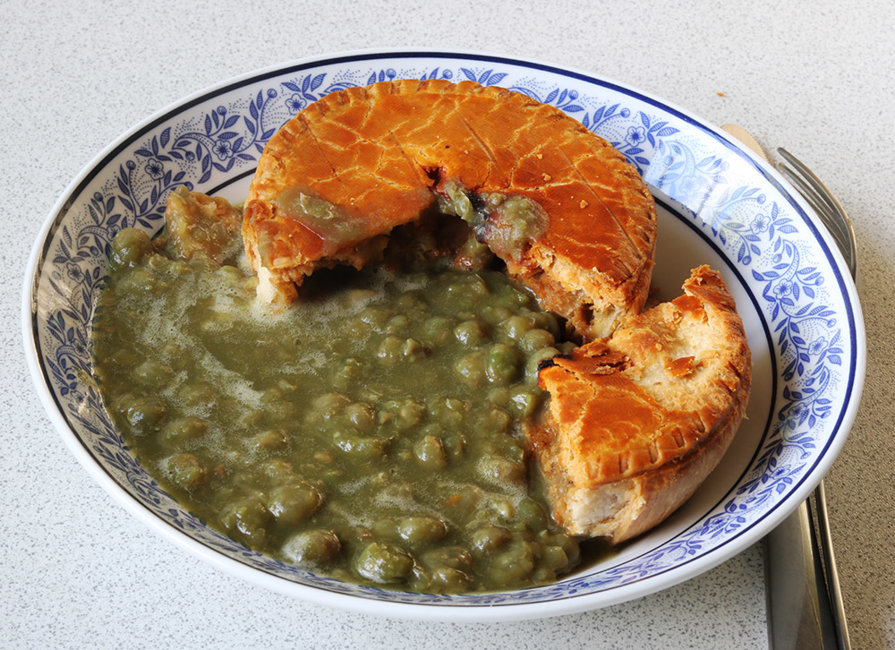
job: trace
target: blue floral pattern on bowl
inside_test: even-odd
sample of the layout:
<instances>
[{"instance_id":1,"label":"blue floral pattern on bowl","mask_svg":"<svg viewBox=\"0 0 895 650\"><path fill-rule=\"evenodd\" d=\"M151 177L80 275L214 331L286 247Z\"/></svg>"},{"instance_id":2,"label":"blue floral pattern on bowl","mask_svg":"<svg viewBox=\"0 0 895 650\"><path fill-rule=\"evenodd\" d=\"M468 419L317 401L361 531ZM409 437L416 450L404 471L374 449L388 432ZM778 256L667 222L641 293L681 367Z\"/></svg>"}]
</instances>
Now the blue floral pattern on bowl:
<instances>
[{"instance_id":1,"label":"blue floral pattern on bowl","mask_svg":"<svg viewBox=\"0 0 895 650\"><path fill-rule=\"evenodd\" d=\"M185 106L177 106L125 136L76 185L54 213L33 272L32 327L36 359L55 410L65 421L65 430L122 491L158 519L224 558L284 579L302 589L312 588L343 596L420 605L487 606L537 604L572 599L604 605L656 588L684 564L695 561L708 568L755 538L758 524L792 501L799 487L814 485L847 435L849 404L860 390L860 313L825 242L803 209L774 177L709 127L634 90L577 73L495 57L430 53L380 53L302 63L261 74L212 90ZM507 593L452 595L405 594L348 584L289 566L249 550L210 529L175 503L133 458L109 419L91 375L89 342L93 305L104 280L104 266L112 236L123 227L138 226L154 232L161 228L166 197L178 185L212 193L236 179L250 177L267 140L292 116L330 91L397 78L473 80L485 85L501 85L557 107L612 143L636 166L659 198L729 260L757 304L776 368L777 389L767 427L753 458L734 489L680 532L630 557L588 570L552 585Z\"/></svg>"}]
</instances>

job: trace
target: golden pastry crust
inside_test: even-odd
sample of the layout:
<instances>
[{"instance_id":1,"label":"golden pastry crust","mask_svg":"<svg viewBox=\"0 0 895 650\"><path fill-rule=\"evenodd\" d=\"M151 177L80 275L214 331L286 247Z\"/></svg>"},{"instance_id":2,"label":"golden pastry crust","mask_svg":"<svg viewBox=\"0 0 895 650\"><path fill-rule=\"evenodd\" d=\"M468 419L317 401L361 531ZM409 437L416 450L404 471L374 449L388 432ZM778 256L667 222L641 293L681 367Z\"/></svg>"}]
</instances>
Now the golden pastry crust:
<instances>
[{"instance_id":1,"label":"golden pastry crust","mask_svg":"<svg viewBox=\"0 0 895 650\"><path fill-rule=\"evenodd\" d=\"M380 256L392 228L415 221L451 183L461 188L472 201L491 193L525 197L540 207L548 219L547 227L512 256L503 256L510 274L529 285L544 306L563 315L585 338L607 335L625 316L640 312L648 293L655 249L656 215L652 197L636 170L616 149L560 110L505 89L464 82L402 80L333 92L303 110L271 139L262 156L245 205L243 236L249 262L280 299L293 300L304 277L318 267L348 264L358 267ZM302 193L336 207L342 228L326 233L327 224L296 215L294 196ZM487 229L480 236L491 245Z\"/></svg>"},{"instance_id":2,"label":"golden pastry crust","mask_svg":"<svg viewBox=\"0 0 895 650\"><path fill-rule=\"evenodd\" d=\"M556 520L573 535L609 537L614 544L632 538L656 525L687 500L721 459L743 417L751 385L751 355L734 301L718 273L705 266L695 269L684 285L684 296L655 307L628 321L609 338L596 340L575 350L571 358L555 358L541 369L538 382L550 395L543 421L530 432L530 440L548 482Z\"/></svg>"}]
</instances>

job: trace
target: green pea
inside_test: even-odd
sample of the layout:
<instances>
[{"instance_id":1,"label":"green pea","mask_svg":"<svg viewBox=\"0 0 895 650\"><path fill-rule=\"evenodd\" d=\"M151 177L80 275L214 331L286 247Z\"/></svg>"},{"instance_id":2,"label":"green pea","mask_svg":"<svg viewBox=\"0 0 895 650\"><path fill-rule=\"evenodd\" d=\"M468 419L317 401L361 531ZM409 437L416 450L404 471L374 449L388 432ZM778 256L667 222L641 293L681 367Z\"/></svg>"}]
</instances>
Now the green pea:
<instances>
[{"instance_id":1,"label":"green pea","mask_svg":"<svg viewBox=\"0 0 895 650\"><path fill-rule=\"evenodd\" d=\"M278 487L271 491L268 502L268 508L278 522L290 525L296 525L307 519L317 511L323 501L321 493L311 485L304 483L295 483Z\"/></svg>"},{"instance_id":2,"label":"green pea","mask_svg":"<svg viewBox=\"0 0 895 650\"><path fill-rule=\"evenodd\" d=\"M522 463L525 457L523 444L512 435L500 435L496 436L489 436L480 446L480 454L484 455L488 454L502 458L515 463Z\"/></svg>"},{"instance_id":3,"label":"green pea","mask_svg":"<svg viewBox=\"0 0 895 650\"><path fill-rule=\"evenodd\" d=\"M551 532L547 529L538 534L538 538L545 549L551 546L557 546L561 548L567 557L569 568L574 566L580 561L581 552L579 543L573 538L562 532Z\"/></svg>"},{"instance_id":4,"label":"green pea","mask_svg":"<svg viewBox=\"0 0 895 650\"><path fill-rule=\"evenodd\" d=\"M437 546L427 551L421 555L420 560L424 565L430 568L435 568L443 566L464 571L469 571L473 565L473 557L469 550L463 546L455 545L450 545L446 546Z\"/></svg>"},{"instance_id":5,"label":"green pea","mask_svg":"<svg viewBox=\"0 0 895 650\"><path fill-rule=\"evenodd\" d=\"M488 568L489 574L495 583L507 586L513 586L523 582L534 570L536 566L535 553L536 545L522 541L514 541L502 552L493 557Z\"/></svg>"},{"instance_id":6,"label":"green pea","mask_svg":"<svg viewBox=\"0 0 895 650\"><path fill-rule=\"evenodd\" d=\"M560 353L557 348L548 346L540 349L527 358L525 372L526 380L530 383L536 383L539 371L539 367L541 363L556 356Z\"/></svg>"},{"instance_id":7,"label":"green pea","mask_svg":"<svg viewBox=\"0 0 895 650\"><path fill-rule=\"evenodd\" d=\"M339 432L334 437L334 442L339 449L355 458L370 460L382 460L385 456L387 452L389 444L389 440L380 438L352 436Z\"/></svg>"},{"instance_id":8,"label":"green pea","mask_svg":"<svg viewBox=\"0 0 895 650\"><path fill-rule=\"evenodd\" d=\"M486 375L490 382L505 385L511 383L518 377L521 363L521 358L515 348L506 344L499 343L494 345L489 349L486 359Z\"/></svg>"},{"instance_id":9,"label":"green pea","mask_svg":"<svg viewBox=\"0 0 895 650\"><path fill-rule=\"evenodd\" d=\"M332 392L320 395L313 401L312 406L313 412L319 414L324 418L329 419L342 411L347 405L351 403L351 399L346 395L339 393Z\"/></svg>"},{"instance_id":10,"label":"green pea","mask_svg":"<svg viewBox=\"0 0 895 650\"><path fill-rule=\"evenodd\" d=\"M389 335L382 340L377 350L376 354L382 363L389 365L399 361L403 356L403 350L404 340L393 335Z\"/></svg>"},{"instance_id":11,"label":"green pea","mask_svg":"<svg viewBox=\"0 0 895 650\"><path fill-rule=\"evenodd\" d=\"M466 384L473 386L477 386L484 382L485 376L485 356L482 351L476 350L461 357L454 363L454 370Z\"/></svg>"},{"instance_id":12,"label":"green pea","mask_svg":"<svg viewBox=\"0 0 895 650\"><path fill-rule=\"evenodd\" d=\"M557 340L561 335L562 333L562 328L558 317L554 313L542 311L537 311L532 313L535 320L536 327L549 331Z\"/></svg>"},{"instance_id":13,"label":"green pea","mask_svg":"<svg viewBox=\"0 0 895 650\"><path fill-rule=\"evenodd\" d=\"M529 354L542 348L554 346L556 339L552 333L545 329L535 328L537 329L531 329L524 334L521 339L519 345L522 351Z\"/></svg>"},{"instance_id":14,"label":"green pea","mask_svg":"<svg viewBox=\"0 0 895 650\"><path fill-rule=\"evenodd\" d=\"M505 307L498 305L486 305L481 311L482 318L488 323L493 324L498 324L513 316L513 311Z\"/></svg>"},{"instance_id":15,"label":"green pea","mask_svg":"<svg viewBox=\"0 0 895 650\"><path fill-rule=\"evenodd\" d=\"M146 232L135 228L124 228L116 234L111 243L109 258L110 266L114 268L132 268L138 265L154 251L151 239Z\"/></svg>"},{"instance_id":16,"label":"green pea","mask_svg":"<svg viewBox=\"0 0 895 650\"><path fill-rule=\"evenodd\" d=\"M533 415L537 410L543 399L543 392L535 386L531 388L518 388L513 391L507 403L508 407L517 417L527 418Z\"/></svg>"},{"instance_id":17,"label":"green pea","mask_svg":"<svg viewBox=\"0 0 895 650\"><path fill-rule=\"evenodd\" d=\"M361 321L373 327L375 330L380 331L394 314L389 308L378 305L371 305L366 307L358 314Z\"/></svg>"},{"instance_id":18,"label":"green pea","mask_svg":"<svg viewBox=\"0 0 895 650\"><path fill-rule=\"evenodd\" d=\"M164 443L171 444L179 444L200 438L206 433L209 427L209 422L199 417L191 416L184 416L170 421L163 426L161 432L161 438Z\"/></svg>"},{"instance_id":19,"label":"green pea","mask_svg":"<svg viewBox=\"0 0 895 650\"><path fill-rule=\"evenodd\" d=\"M489 554L499 549L508 543L512 537L510 530L497 526L485 526L474 531L471 536L471 542L472 548L476 553L483 554Z\"/></svg>"},{"instance_id":20,"label":"green pea","mask_svg":"<svg viewBox=\"0 0 895 650\"><path fill-rule=\"evenodd\" d=\"M129 427L130 431L133 435L143 435L157 430L168 409L164 401L159 397L141 396L137 397L127 394L117 400L112 408L122 415Z\"/></svg>"},{"instance_id":21,"label":"green pea","mask_svg":"<svg viewBox=\"0 0 895 650\"><path fill-rule=\"evenodd\" d=\"M530 497L524 497L517 506L516 513L517 520L523 524L529 529L534 531L544 529L548 524L549 516L542 505Z\"/></svg>"},{"instance_id":22,"label":"green pea","mask_svg":"<svg viewBox=\"0 0 895 650\"><path fill-rule=\"evenodd\" d=\"M435 470L443 468L447 466L447 458L444 447L440 438L433 435L426 435L415 443L413 451L418 462L424 467Z\"/></svg>"},{"instance_id":23,"label":"green pea","mask_svg":"<svg viewBox=\"0 0 895 650\"><path fill-rule=\"evenodd\" d=\"M470 405L468 401L455 398L434 398L429 400L428 404L429 410L434 420L437 420L444 428L459 427L464 421L469 411Z\"/></svg>"},{"instance_id":24,"label":"green pea","mask_svg":"<svg viewBox=\"0 0 895 650\"><path fill-rule=\"evenodd\" d=\"M388 320L385 326L385 331L391 334L401 334L405 332L410 325L410 318L404 314L397 314Z\"/></svg>"},{"instance_id":25,"label":"green pea","mask_svg":"<svg viewBox=\"0 0 895 650\"><path fill-rule=\"evenodd\" d=\"M421 423L427 412L426 406L413 400L406 400L398 406L397 415L397 424L400 429L405 430L418 426Z\"/></svg>"},{"instance_id":26,"label":"green pea","mask_svg":"<svg viewBox=\"0 0 895 650\"><path fill-rule=\"evenodd\" d=\"M443 402L444 406L448 411L460 414L467 412L469 409L469 402L466 400L454 397L446 397Z\"/></svg>"},{"instance_id":27,"label":"green pea","mask_svg":"<svg viewBox=\"0 0 895 650\"><path fill-rule=\"evenodd\" d=\"M441 344L448 340L452 335L453 329L456 323L454 319L440 316L436 316L428 319L423 323L422 330L422 337L428 342L435 344Z\"/></svg>"},{"instance_id":28,"label":"green pea","mask_svg":"<svg viewBox=\"0 0 895 650\"><path fill-rule=\"evenodd\" d=\"M487 394L487 399L490 404L500 407L506 404L510 397L510 392L508 388L500 386L497 386L490 389Z\"/></svg>"},{"instance_id":29,"label":"green pea","mask_svg":"<svg viewBox=\"0 0 895 650\"><path fill-rule=\"evenodd\" d=\"M555 546L551 545L543 548L542 561L545 565L555 572L558 571L567 571L570 567L570 562L564 548L560 546Z\"/></svg>"},{"instance_id":30,"label":"green pea","mask_svg":"<svg viewBox=\"0 0 895 650\"><path fill-rule=\"evenodd\" d=\"M281 549L282 554L290 561L297 564L316 564L328 562L336 557L341 551L341 543L337 534L333 530L319 529L313 529L297 533L286 540Z\"/></svg>"},{"instance_id":31,"label":"green pea","mask_svg":"<svg viewBox=\"0 0 895 650\"><path fill-rule=\"evenodd\" d=\"M467 445L467 438L461 433L453 433L443 437L443 444L445 451L450 458L459 459L465 456Z\"/></svg>"},{"instance_id":32,"label":"green pea","mask_svg":"<svg viewBox=\"0 0 895 650\"><path fill-rule=\"evenodd\" d=\"M272 522L273 516L259 496L250 496L238 500L226 507L221 517L221 522L229 532L255 550L261 550L267 546L269 533L268 528Z\"/></svg>"},{"instance_id":33,"label":"green pea","mask_svg":"<svg viewBox=\"0 0 895 650\"><path fill-rule=\"evenodd\" d=\"M493 407L488 410L486 415L486 419L483 425L486 430L498 433L505 433L509 431L513 423L511 415L501 408Z\"/></svg>"},{"instance_id":34,"label":"green pea","mask_svg":"<svg viewBox=\"0 0 895 650\"><path fill-rule=\"evenodd\" d=\"M514 304L523 307L536 307L536 302L532 294L525 289L510 288L508 295L508 299Z\"/></svg>"},{"instance_id":35,"label":"green pea","mask_svg":"<svg viewBox=\"0 0 895 650\"><path fill-rule=\"evenodd\" d=\"M412 548L416 548L421 546L430 544L443 538L447 535L448 531L447 525L441 520L433 517L416 516L414 517L406 517L399 521L396 528L398 535Z\"/></svg>"},{"instance_id":36,"label":"green pea","mask_svg":"<svg viewBox=\"0 0 895 650\"><path fill-rule=\"evenodd\" d=\"M514 315L502 322L500 326L503 332L508 339L515 341L522 339L535 325L534 318L530 316Z\"/></svg>"},{"instance_id":37,"label":"green pea","mask_svg":"<svg viewBox=\"0 0 895 650\"><path fill-rule=\"evenodd\" d=\"M487 283L482 276L476 273L459 274L459 282L455 285L450 286L448 289L449 293L455 290L465 296L473 295L478 296L488 296L490 293Z\"/></svg>"},{"instance_id":38,"label":"green pea","mask_svg":"<svg viewBox=\"0 0 895 650\"><path fill-rule=\"evenodd\" d=\"M469 574L456 568L445 566L432 569L429 578L427 591L431 593L452 593L461 592L467 589L471 581Z\"/></svg>"},{"instance_id":39,"label":"green pea","mask_svg":"<svg viewBox=\"0 0 895 650\"><path fill-rule=\"evenodd\" d=\"M544 396L526 375L535 356L562 351L562 320L537 313L530 294L507 287L490 269L476 276L450 271L439 276L403 275L395 282L384 272L340 273L302 287L302 301L260 323L244 273L234 266L213 270L193 262L173 262L152 251L135 268L120 268L110 276L107 316L115 306L119 313L97 327L97 355L106 361L102 379L111 413L145 461L199 515L240 542L298 564L328 563L325 575L398 589L445 593L531 586L573 568L580 552L574 539L560 536L542 504L524 497L529 493L522 418L536 416ZM183 337L158 344L156 339L129 343L119 332L157 308L188 324ZM142 283L160 293L118 292L123 282ZM331 301L345 316L332 322ZM121 390L132 390L134 395L115 399ZM203 320L215 326L203 332Z\"/></svg>"},{"instance_id":40,"label":"green pea","mask_svg":"<svg viewBox=\"0 0 895 650\"><path fill-rule=\"evenodd\" d=\"M374 542L367 545L360 553L355 562L355 569L360 576L378 584L388 584L401 582L409 576L414 566L414 558L403 549L395 545L379 542Z\"/></svg>"},{"instance_id":41,"label":"green pea","mask_svg":"<svg viewBox=\"0 0 895 650\"><path fill-rule=\"evenodd\" d=\"M174 483L185 490L192 491L204 485L208 480L209 476L207 470L197 457L189 453L179 453L167 457L162 463L164 471Z\"/></svg>"},{"instance_id":42,"label":"green pea","mask_svg":"<svg viewBox=\"0 0 895 650\"><path fill-rule=\"evenodd\" d=\"M412 361L417 361L426 357L427 355L427 349L422 343L417 340L412 338L409 338L404 341L401 352L405 360Z\"/></svg>"},{"instance_id":43,"label":"green pea","mask_svg":"<svg viewBox=\"0 0 895 650\"><path fill-rule=\"evenodd\" d=\"M259 452L270 451L276 451L288 448L290 438L284 429L276 428L264 431L258 434L253 438L252 447Z\"/></svg>"},{"instance_id":44,"label":"green pea","mask_svg":"<svg viewBox=\"0 0 895 650\"><path fill-rule=\"evenodd\" d=\"M489 455L482 458L477 462L476 466L479 476L490 483L509 486L516 485L524 481L526 477L526 469L523 463L497 456L493 456Z\"/></svg>"},{"instance_id":45,"label":"green pea","mask_svg":"<svg viewBox=\"0 0 895 650\"><path fill-rule=\"evenodd\" d=\"M344 413L348 420L358 432L369 433L374 429L376 424L376 417L375 410L369 405L364 403L356 402L345 406Z\"/></svg>"},{"instance_id":46,"label":"green pea","mask_svg":"<svg viewBox=\"0 0 895 650\"><path fill-rule=\"evenodd\" d=\"M515 516L515 508L513 504L509 499L492 494L488 494L487 497L482 499L478 504L473 517L473 522L506 523L512 521Z\"/></svg>"},{"instance_id":47,"label":"green pea","mask_svg":"<svg viewBox=\"0 0 895 650\"><path fill-rule=\"evenodd\" d=\"M486 323L476 319L469 319L458 324L453 330L455 338L464 345L468 347L474 347L488 340L490 336L489 328Z\"/></svg>"}]
</instances>

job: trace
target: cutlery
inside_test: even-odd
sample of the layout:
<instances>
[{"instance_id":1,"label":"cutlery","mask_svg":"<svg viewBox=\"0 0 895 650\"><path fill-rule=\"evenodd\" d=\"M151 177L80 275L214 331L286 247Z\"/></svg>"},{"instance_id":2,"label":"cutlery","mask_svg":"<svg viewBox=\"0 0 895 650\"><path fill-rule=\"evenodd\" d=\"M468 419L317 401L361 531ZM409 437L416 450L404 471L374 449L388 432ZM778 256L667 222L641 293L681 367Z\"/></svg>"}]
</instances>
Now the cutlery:
<instances>
[{"instance_id":1,"label":"cutlery","mask_svg":"<svg viewBox=\"0 0 895 650\"><path fill-rule=\"evenodd\" d=\"M835 648L849 650L850 642L829 525L824 482L820 481L815 490L799 508L766 537L766 571L769 644L773 650L812 648ZM784 148L777 149L783 160L776 166L815 210L837 245L853 278L857 281L857 250L852 222L836 197L808 167ZM724 125L723 129L768 161L762 148L748 132L736 125Z\"/></svg>"}]
</instances>

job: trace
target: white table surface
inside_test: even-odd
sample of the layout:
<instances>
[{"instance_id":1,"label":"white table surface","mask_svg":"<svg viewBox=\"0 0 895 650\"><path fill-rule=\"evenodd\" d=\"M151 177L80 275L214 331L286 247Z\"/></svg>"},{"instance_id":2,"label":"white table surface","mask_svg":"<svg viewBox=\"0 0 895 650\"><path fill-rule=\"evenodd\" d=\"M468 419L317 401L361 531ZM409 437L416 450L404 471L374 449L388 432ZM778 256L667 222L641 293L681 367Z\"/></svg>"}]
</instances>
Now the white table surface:
<instances>
[{"instance_id":1,"label":"white table surface","mask_svg":"<svg viewBox=\"0 0 895 650\"><path fill-rule=\"evenodd\" d=\"M24 364L20 309L24 264L43 221L69 182L99 150L138 121L190 93L237 74L302 57L356 49L404 46L481 50L581 69L643 89L717 124L736 122L748 128L768 149L784 144L808 163L834 188L854 220L860 249L869 355L866 389L856 425L827 479L833 532L854 648L895 647L895 491L893 485L895 414L895 300L895 219L887 198L894 178L895 14L887 2L626 2L549 0L529 9L519 0L489 3L394 0L356 5L335 0L312 2L129 2L0 0L2 203L0 211L0 415L0 647L153 647L576 648L759 648L767 646L763 550L759 544L685 584L630 602L581 615L503 624L434 624L351 614L293 600L225 575L147 529L102 491L68 451L39 404Z\"/></svg>"}]
</instances>

